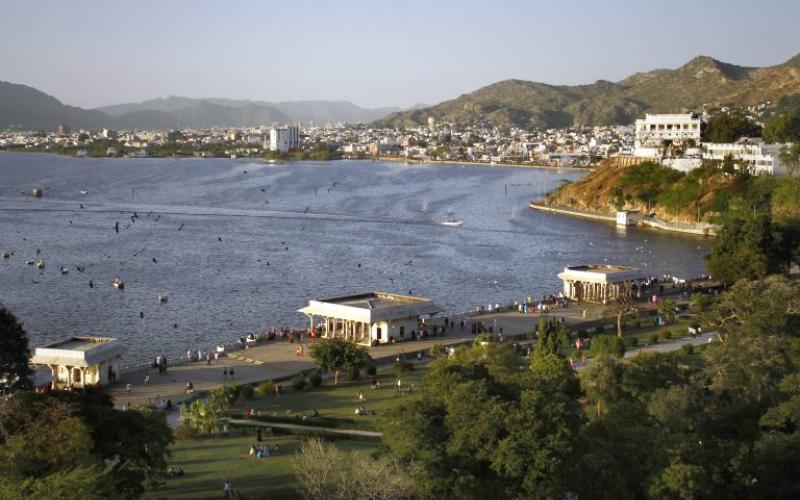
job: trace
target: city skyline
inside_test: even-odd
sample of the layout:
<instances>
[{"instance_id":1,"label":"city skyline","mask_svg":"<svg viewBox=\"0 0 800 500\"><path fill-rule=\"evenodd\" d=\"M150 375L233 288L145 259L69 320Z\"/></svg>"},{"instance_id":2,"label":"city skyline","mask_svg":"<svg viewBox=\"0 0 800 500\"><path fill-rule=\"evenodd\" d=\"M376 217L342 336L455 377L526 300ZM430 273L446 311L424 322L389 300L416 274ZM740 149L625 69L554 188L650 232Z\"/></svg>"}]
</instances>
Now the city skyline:
<instances>
[{"instance_id":1,"label":"city skyline","mask_svg":"<svg viewBox=\"0 0 800 500\"><path fill-rule=\"evenodd\" d=\"M347 100L364 107L431 105L500 80L512 78L568 85L591 83L599 79L617 81L636 72L678 67L699 54L746 67L778 64L800 51L800 36L790 25L800 12L800 5L776 0L757 5L750 2L705 2L702 6L676 5L670 10L624 1L609 3L502 2L491 12L481 14L481 4L469 2L424 5L418 2L383 4L348 2L329 5L315 1L296 6L280 3L233 2L222 6L207 2L174 2L164 5L147 2L126 5L85 2L79 10L70 5L42 1L35 10L23 2L9 1L0 24L0 45L6 54L0 79L36 87L69 104L88 108L176 95L199 98L217 97L271 101L314 100ZM664 29L654 34L649 20L656 19Z\"/></svg>"}]
</instances>

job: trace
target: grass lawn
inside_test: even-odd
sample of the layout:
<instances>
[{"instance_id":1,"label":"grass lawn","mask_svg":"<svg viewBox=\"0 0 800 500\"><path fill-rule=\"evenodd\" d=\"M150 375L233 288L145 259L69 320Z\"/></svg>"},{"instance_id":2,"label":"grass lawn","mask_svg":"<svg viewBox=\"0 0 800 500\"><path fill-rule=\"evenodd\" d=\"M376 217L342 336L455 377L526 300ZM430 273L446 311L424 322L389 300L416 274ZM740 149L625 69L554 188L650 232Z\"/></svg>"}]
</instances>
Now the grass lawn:
<instances>
[{"instance_id":1,"label":"grass lawn","mask_svg":"<svg viewBox=\"0 0 800 500\"><path fill-rule=\"evenodd\" d=\"M368 389L373 378L368 375L357 381L341 380L337 386L328 381L320 387L299 391L289 388L280 396L273 395L257 398L246 403L244 407L260 410L263 415L272 415L286 417L309 415L316 409L321 417L343 419L341 427L365 430L373 430L377 416L398 403L417 397L417 393L407 394L399 394L396 390L397 375L394 370L382 371L377 376L381 383L381 389L375 390ZM427 365L415 365L414 370L400 376L404 388L413 385L418 389L423 376L427 371ZM375 411L376 415L355 416L354 411L359 405L357 391L363 391L366 400L363 404L366 409Z\"/></svg>"},{"instance_id":2,"label":"grass lawn","mask_svg":"<svg viewBox=\"0 0 800 500\"><path fill-rule=\"evenodd\" d=\"M256 443L255 430L233 431L230 435L197 439L177 441L172 448L172 455L168 463L185 471L184 476L166 481L166 486L145 493L145 499L223 499L223 484L227 479L246 498L299 498L293 470L293 458L300 445L300 440L293 436L264 434L263 442L273 448L276 444L280 444L280 452L264 459L249 458L249 448ZM379 449L381 444L337 439L336 446L348 450L370 453Z\"/></svg>"}]
</instances>

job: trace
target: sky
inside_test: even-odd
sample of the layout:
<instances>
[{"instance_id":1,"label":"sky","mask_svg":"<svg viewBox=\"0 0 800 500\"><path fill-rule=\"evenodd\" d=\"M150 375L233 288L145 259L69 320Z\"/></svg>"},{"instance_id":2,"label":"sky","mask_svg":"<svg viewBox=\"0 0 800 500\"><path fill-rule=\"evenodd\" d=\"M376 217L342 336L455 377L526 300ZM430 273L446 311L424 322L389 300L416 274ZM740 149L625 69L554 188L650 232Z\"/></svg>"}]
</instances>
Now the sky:
<instances>
[{"instance_id":1,"label":"sky","mask_svg":"<svg viewBox=\"0 0 800 500\"><path fill-rule=\"evenodd\" d=\"M635 72L678 67L699 54L747 67L779 64L800 52L800 0L675 0L663 1L641 0L528 0L441 1L391 0L353 1L346 0L222 1L188 0L72 1L2 0L0 11L0 80L30 85L68 104L87 108L173 95L264 100L348 100L363 107L408 106L420 103L435 104L503 79L514 78L556 84L583 84L601 79L618 81Z\"/></svg>"}]
</instances>

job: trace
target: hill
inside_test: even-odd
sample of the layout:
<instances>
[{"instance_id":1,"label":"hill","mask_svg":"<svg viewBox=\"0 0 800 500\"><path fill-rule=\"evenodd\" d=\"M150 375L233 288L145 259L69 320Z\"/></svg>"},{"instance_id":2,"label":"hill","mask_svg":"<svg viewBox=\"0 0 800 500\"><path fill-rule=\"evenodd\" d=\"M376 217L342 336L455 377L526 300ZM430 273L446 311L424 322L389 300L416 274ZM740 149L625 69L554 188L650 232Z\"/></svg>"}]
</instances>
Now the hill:
<instances>
[{"instance_id":1,"label":"hill","mask_svg":"<svg viewBox=\"0 0 800 500\"><path fill-rule=\"evenodd\" d=\"M157 111L175 114L177 118L195 115L202 121L225 121L239 112L242 119L263 115L266 119L273 115L276 119L261 123L279 122L295 122L323 124L330 122L364 123L372 121L393 112L400 111L400 108L362 108L347 101L289 101L274 103L263 101L241 100L218 98L197 99L177 96L171 96L134 103L126 103L101 107L96 109L112 116L122 116L126 114L148 111ZM196 114L201 110L207 113L201 117ZM247 126L243 121L240 125Z\"/></svg>"},{"instance_id":2,"label":"hill","mask_svg":"<svg viewBox=\"0 0 800 500\"><path fill-rule=\"evenodd\" d=\"M308 123L312 121L319 124L342 121L352 123L369 122L400 108L362 108L346 101L291 101L276 103L216 98L200 99L173 96L136 103L113 105L91 110L63 104L59 100L32 87L0 81L0 128L39 129L52 130L61 124L76 128L97 129L101 128L122 129L172 129L271 125L277 123L301 122Z\"/></svg>"},{"instance_id":3,"label":"hill","mask_svg":"<svg viewBox=\"0 0 800 500\"><path fill-rule=\"evenodd\" d=\"M29 86L0 81L0 128L6 128L10 127L27 129L34 128L54 129L60 124L72 124L77 127L98 128L109 126L112 120L104 113L94 110L87 110L77 107L65 105L53 97Z\"/></svg>"},{"instance_id":4,"label":"hill","mask_svg":"<svg viewBox=\"0 0 800 500\"><path fill-rule=\"evenodd\" d=\"M663 220L691 224L697 221L723 224L731 215L750 214L754 207L769 211L778 221L800 221L800 177L786 177L753 176L736 172L726 173L716 165L710 164L686 173L645 161L632 165L622 163L615 157L600 163L596 169L576 182L563 185L547 196L547 204L598 212L611 213L619 209L638 210L642 213L651 213Z\"/></svg>"},{"instance_id":5,"label":"hill","mask_svg":"<svg viewBox=\"0 0 800 500\"><path fill-rule=\"evenodd\" d=\"M463 125L484 123L502 127L517 126L525 128L542 127L563 127L575 125L602 125L629 124L646 112L682 112L700 109L704 106L741 106L754 105L768 100L776 101L783 97L800 94L800 54L779 65L761 68L745 67L722 62L706 56L697 57L677 69L661 69L633 75L618 82L600 81L586 85L562 86L519 80L507 80L495 83L448 101L426 108L393 114L375 122L377 126L416 126L425 124L428 117Z\"/></svg>"}]
</instances>

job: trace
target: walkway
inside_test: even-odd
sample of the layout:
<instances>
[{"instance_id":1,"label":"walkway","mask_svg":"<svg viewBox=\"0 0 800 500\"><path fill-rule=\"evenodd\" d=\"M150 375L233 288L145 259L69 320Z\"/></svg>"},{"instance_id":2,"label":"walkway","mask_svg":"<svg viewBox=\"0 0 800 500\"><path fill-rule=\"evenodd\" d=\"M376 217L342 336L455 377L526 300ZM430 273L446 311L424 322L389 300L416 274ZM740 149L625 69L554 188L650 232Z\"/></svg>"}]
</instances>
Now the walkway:
<instances>
[{"instance_id":1,"label":"walkway","mask_svg":"<svg viewBox=\"0 0 800 500\"><path fill-rule=\"evenodd\" d=\"M379 432L348 429L340 429L314 426L269 422L265 422L257 420L241 419L224 419L230 424L240 426L271 428L285 430L293 433L318 434L329 436L361 437L377 439L382 439L383 434Z\"/></svg>"}]
</instances>

